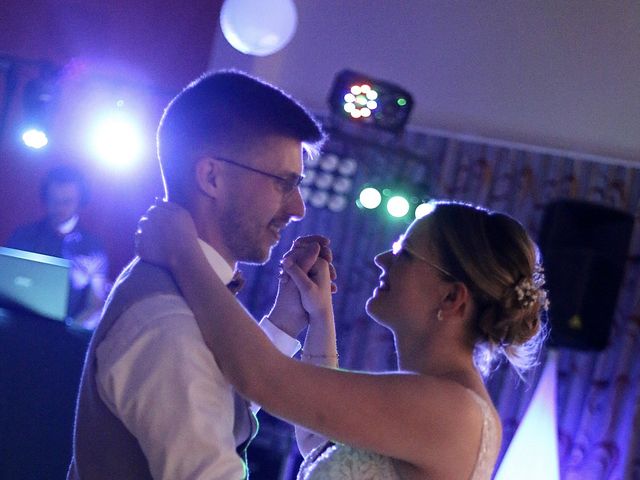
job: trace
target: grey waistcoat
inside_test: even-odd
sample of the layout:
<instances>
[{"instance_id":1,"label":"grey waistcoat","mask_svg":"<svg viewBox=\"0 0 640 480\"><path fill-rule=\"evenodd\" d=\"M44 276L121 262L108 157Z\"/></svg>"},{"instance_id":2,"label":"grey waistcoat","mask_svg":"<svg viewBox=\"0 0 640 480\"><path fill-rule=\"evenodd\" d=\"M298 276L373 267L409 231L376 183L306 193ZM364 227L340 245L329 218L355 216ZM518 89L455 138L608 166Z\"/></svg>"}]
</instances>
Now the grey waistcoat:
<instances>
[{"instance_id":1,"label":"grey waistcoat","mask_svg":"<svg viewBox=\"0 0 640 480\"><path fill-rule=\"evenodd\" d=\"M109 297L100 323L93 335L88 348L83 369L76 411L73 444L73 455L67 479L98 480L137 480L152 479L148 463L137 440L117 417L113 415L98 394L95 376L96 368L96 349L101 342L124 311L140 300L157 294L173 294L180 295L178 288L166 270L135 259L119 276ZM238 444L238 435L255 432L255 417L248 412L248 404L237 393L235 396L234 435Z\"/></svg>"}]
</instances>

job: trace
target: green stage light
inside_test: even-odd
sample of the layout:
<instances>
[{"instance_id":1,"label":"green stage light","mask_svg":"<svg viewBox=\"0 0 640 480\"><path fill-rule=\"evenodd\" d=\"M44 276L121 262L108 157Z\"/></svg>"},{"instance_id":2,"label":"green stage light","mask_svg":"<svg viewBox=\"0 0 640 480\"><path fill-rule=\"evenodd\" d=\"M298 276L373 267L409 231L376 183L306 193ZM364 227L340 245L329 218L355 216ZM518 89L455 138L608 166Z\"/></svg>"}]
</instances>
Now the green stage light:
<instances>
[{"instance_id":1,"label":"green stage light","mask_svg":"<svg viewBox=\"0 0 640 480\"><path fill-rule=\"evenodd\" d=\"M415 218L418 219L423 217L429 214L434 211L435 207L435 203L433 202L424 202L417 206L415 212Z\"/></svg>"},{"instance_id":2,"label":"green stage light","mask_svg":"<svg viewBox=\"0 0 640 480\"><path fill-rule=\"evenodd\" d=\"M410 206L408 200L404 197L399 195L395 195L389 199L386 206L389 214L394 217L399 218L404 217L409 211Z\"/></svg>"},{"instance_id":3,"label":"green stage light","mask_svg":"<svg viewBox=\"0 0 640 480\"><path fill-rule=\"evenodd\" d=\"M380 193L376 188L370 187L366 187L360 192L359 199L359 204L363 207L367 209L374 209L378 207L382 201L382 197Z\"/></svg>"}]
</instances>

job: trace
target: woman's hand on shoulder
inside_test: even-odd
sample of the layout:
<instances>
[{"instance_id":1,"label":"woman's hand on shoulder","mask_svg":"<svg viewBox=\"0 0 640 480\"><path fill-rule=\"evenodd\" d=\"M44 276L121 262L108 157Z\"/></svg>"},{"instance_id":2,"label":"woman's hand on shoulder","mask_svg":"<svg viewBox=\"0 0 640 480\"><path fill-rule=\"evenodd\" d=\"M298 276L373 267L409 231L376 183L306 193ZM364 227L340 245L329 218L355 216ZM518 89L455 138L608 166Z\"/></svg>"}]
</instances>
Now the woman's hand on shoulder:
<instances>
[{"instance_id":1,"label":"woman's hand on shoulder","mask_svg":"<svg viewBox=\"0 0 640 480\"><path fill-rule=\"evenodd\" d=\"M192 218L188 211L174 203L162 201L156 201L139 220L135 238L136 253L145 261L172 269L186 256L197 250L197 231Z\"/></svg>"}]
</instances>

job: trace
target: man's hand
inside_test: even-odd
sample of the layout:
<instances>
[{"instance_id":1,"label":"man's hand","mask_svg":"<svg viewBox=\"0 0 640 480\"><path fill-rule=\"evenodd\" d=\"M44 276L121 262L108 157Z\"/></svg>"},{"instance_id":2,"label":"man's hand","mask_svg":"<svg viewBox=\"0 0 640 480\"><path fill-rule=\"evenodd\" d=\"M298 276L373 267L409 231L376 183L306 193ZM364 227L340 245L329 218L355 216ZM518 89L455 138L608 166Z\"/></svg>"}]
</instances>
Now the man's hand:
<instances>
[{"instance_id":1,"label":"man's hand","mask_svg":"<svg viewBox=\"0 0 640 480\"><path fill-rule=\"evenodd\" d=\"M298 289L287 273L282 272L275 302L269 316L271 322L292 337L297 337L302 330L308 325L308 314L303 307ZM283 261L287 259L293 261L302 272L309 275L318 258L325 260L329 265L332 292L338 291L334 282L336 278L336 272L332 263L333 257L329 246L329 239L319 235L310 235L296 239L291 248L283 257Z\"/></svg>"}]
</instances>

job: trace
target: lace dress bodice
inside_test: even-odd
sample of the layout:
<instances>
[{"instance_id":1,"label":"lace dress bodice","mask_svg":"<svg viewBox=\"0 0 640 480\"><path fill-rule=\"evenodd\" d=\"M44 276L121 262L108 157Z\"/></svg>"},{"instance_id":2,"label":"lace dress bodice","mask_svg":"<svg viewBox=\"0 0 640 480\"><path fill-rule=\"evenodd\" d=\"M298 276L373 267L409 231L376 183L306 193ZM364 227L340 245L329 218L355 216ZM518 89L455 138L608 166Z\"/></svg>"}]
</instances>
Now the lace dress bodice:
<instances>
[{"instance_id":1,"label":"lace dress bodice","mask_svg":"<svg viewBox=\"0 0 640 480\"><path fill-rule=\"evenodd\" d=\"M329 447L322 446L310 453L302 464L297 479L300 480L402 480L395 467L391 458L368 451L344 445L337 444ZM476 401L483 414L483 426L480 445L475 467L470 480L490 480L500 446L499 441L499 426L493 417L491 408L485 400L474 392L469 390L472 396Z\"/></svg>"}]
</instances>

